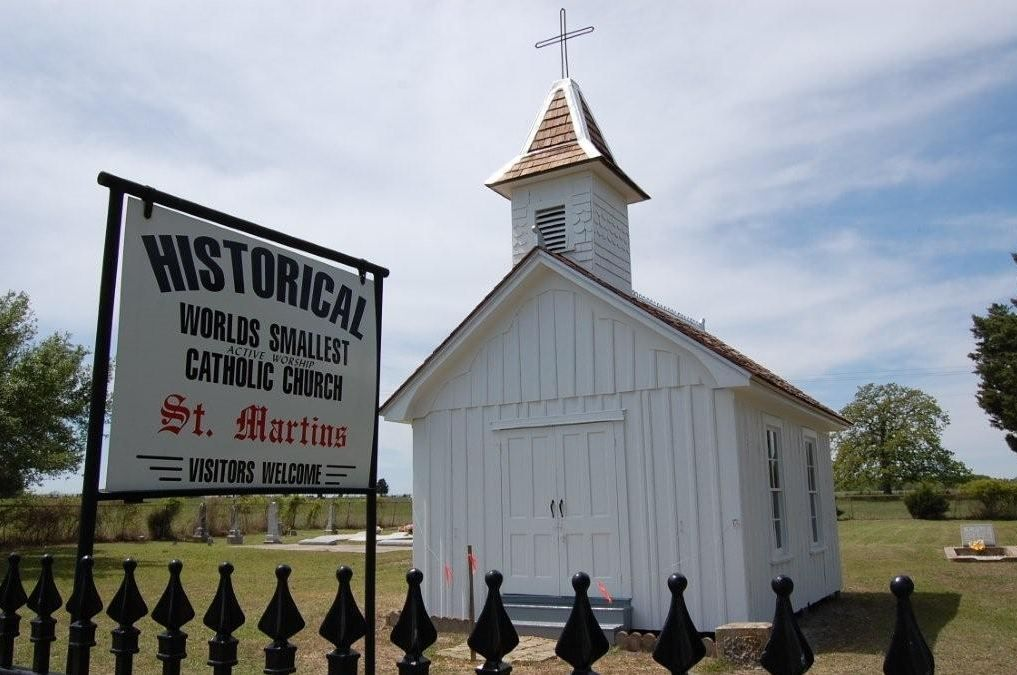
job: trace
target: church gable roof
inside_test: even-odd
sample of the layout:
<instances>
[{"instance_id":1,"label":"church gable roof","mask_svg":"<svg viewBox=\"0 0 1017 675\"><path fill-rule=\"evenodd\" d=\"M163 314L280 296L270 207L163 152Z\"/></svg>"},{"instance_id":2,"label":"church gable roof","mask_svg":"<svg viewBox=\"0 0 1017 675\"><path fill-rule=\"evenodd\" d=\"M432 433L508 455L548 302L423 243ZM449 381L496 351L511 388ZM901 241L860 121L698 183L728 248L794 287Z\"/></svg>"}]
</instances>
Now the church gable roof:
<instances>
[{"instance_id":1,"label":"church gable roof","mask_svg":"<svg viewBox=\"0 0 1017 675\"><path fill-rule=\"evenodd\" d=\"M554 84L523 146L522 152L500 169L485 184L505 196L509 196L508 184L540 175L550 171L590 164L606 169L605 174L617 181L630 202L640 201L650 198L617 164L586 101L574 80L566 78Z\"/></svg>"},{"instance_id":2,"label":"church gable roof","mask_svg":"<svg viewBox=\"0 0 1017 675\"><path fill-rule=\"evenodd\" d=\"M669 312L659 306L647 302L604 283L585 269L561 255L545 251L566 265L594 281L647 314L663 322L725 359L743 368L756 378L807 405L817 409L847 425L852 423L835 411L826 406L746 355L704 330L692 324L687 320Z\"/></svg>"},{"instance_id":3,"label":"church gable roof","mask_svg":"<svg viewBox=\"0 0 1017 675\"><path fill-rule=\"evenodd\" d=\"M469 324L489 306L495 296L518 276L520 272L535 256L542 255L547 256L552 264L557 263L591 281L648 316L665 324L726 361L744 370L753 378L813 409L845 425L850 425L850 421L739 351L707 332L691 324L686 320L659 307L607 284L579 265L565 257L538 247L530 251L480 302L470 313L435 349L381 406L382 413L414 383L436 360L456 338L460 336Z\"/></svg>"}]
</instances>

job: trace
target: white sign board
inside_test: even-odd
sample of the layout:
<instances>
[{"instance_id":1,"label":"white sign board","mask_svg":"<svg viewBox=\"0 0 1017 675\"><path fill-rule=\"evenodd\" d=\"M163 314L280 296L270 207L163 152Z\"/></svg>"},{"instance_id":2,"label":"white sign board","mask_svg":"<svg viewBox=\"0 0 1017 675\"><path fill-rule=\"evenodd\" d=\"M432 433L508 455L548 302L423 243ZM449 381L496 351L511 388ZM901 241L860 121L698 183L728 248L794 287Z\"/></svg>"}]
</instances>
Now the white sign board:
<instances>
[{"instance_id":1,"label":"white sign board","mask_svg":"<svg viewBox=\"0 0 1017 675\"><path fill-rule=\"evenodd\" d=\"M142 201L129 198L124 231L120 313L106 487L108 491L210 489L304 489L308 492L368 487L377 401L377 330L373 281L324 262L156 205L145 219Z\"/></svg>"}]
</instances>

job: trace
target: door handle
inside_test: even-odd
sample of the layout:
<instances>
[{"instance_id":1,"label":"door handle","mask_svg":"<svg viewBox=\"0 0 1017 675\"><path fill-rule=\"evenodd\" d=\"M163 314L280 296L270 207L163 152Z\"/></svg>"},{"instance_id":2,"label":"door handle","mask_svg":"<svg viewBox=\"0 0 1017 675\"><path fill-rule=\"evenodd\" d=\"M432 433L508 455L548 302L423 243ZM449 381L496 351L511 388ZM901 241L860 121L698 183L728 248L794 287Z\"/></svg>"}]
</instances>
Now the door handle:
<instances>
[{"instance_id":1,"label":"door handle","mask_svg":"<svg viewBox=\"0 0 1017 675\"><path fill-rule=\"evenodd\" d=\"M554 505L555 503L553 499L550 502L550 509L552 518L555 518L554 509Z\"/></svg>"},{"instance_id":2,"label":"door handle","mask_svg":"<svg viewBox=\"0 0 1017 675\"><path fill-rule=\"evenodd\" d=\"M559 513L562 518L564 518L564 502L561 498L559 501Z\"/></svg>"}]
</instances>

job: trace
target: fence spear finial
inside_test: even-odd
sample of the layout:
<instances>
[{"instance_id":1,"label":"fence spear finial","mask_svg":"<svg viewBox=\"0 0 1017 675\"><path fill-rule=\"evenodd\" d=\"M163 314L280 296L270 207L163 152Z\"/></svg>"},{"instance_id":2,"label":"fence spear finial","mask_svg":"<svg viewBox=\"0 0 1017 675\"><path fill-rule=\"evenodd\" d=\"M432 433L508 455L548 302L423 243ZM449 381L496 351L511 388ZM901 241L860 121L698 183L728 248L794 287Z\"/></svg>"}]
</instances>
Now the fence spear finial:
<instances>
[{"instance_id":1,"label":"fence spear finial","mask_svg":"<svg viewBox=\"0 0 1017 675\"><path fill-rule=\"evenodd\" d=\"M203 619L203 625L215 631L215 635L208 641L208 665L213 667L215 675L229 675L238 661L237 656L238 640L231 634L246 622L246 618L240 606L233 588L231 577L235 567L230 563L224 561L218 566L219 580L216 593Z\"/></svg>"},{"instance_id":2,"label":"fence spear finial","mask_svg":"<svg viewBox=\"0 0 1017 675\"><path fill-rule=\"evenodd\" d=\"M591 666L608 652L609 644L593 612L587 593L591 583L590 577L584 572L578 572L572 576L572 583L575 593L574 605L555 648L555 654L573 667L572 675L596 675Z\"/></svg>"},{"instance_id":3,"label":"fence spear finial","mask_svg":"<svg viewBox=\"0 0 1017 675\"><path fill-rule=\"evenodd\" d=\"M350 583L353 575L352 569L344 565L337 568L336 575L339 584L336 596L319 629L319 634L336 647L327 655L329 675L356 675L360 654L351 648L354 643L366 635L367 627L365 619L359 608L353 595Z\"/></svg>"},{"instance_id":4,"label":"fence spear finial","mask_svg":"<svg viewBox=\"0 0 1017 675\"><path fill-rule=\"evenodd\" d=\"M96 624L90 620L103 609L103 604L94 583L94 558L90 555L85 555L78 560L72 593L65 607L71 618L69 633L66 670L68 675L87 675L89 670L90 650L96 644L95 640Z\"/></svg>"},{"instance_id":5,"label":"fence spear finial","mask_svg":"<svg viewBox=\"0 0 1017 675\"><path fill-rule=\"evenodd\" d=\"M885 656L883 669L884 675L933 675L935 668L934 657L926 642L916 621L910 601L910 597L914 590L914 583L910 577L902 575L894 578L889 586L897 601L896 622L889 646Z\"/></svg>"},{"instance_id":6,"label":"fence spear finial","mask_svg":"<svg viewBox=\"0 0 1017 675\"><path fill-rule=\"evenodd\" d=\"M814 662L814 655L795 619L790 599L794 586L793 581L787 576L779 575L773 579L771 586L777 597L771 634L760 659L761 665L772 675L801 675L809 670Z\"/></svg>"},{"instance_id":7,"label":"fence spear finial","mask_svg":"<svg viewBox=\"0 0 1017 675\"><path fill-rule=\"evenodd\" d=\"M56 620L50 615L61 606L62 600L53 577L53 566L54 560L52 554L44 554L41 561L42 568L39 579L28 599L27 606L37 614L36 618L31 620L31 640L34 644L33 655L33 672L49 673L51 643L56 640L55 631Z\"/></svg>"},{"instance_id":8,"label":"fence spear finial","mask_svg":"<svg viewBox=\"0 0 1017 675\"><path fill-rule=\"evenodd\" d=\"M138 639L141 631L132 625L148 613L148 608L138 588L134 574L137 567L137 561L129 557L123 561L124 576L118 589L106 610L106 614L116 621L119 626L111 631L112 641L110 652L115 655L115 675L130 675L133 671L133 656L139 652Z\"/></svg>"},{"instance_id":9,"label":"fence spear finial","mask_svg":"<svg viewBox=\"0 0 1017 675\"><path fill-rule=\"evenodd\" d=\"M277 566L275 573L277 579L276 590L258 625L259 630L271 638L272 642L264 648L265 658L265 666L263 672L272 675L285 675L296 671L295 658L297 647L289 642L289 638L302 630L306 625L298 609L288 587L288 579L292 570L288 565L281 564Z\"/></svg>"},{"instance_id":10,"label":"fence spear finial","mask_svg":"<svg viewBox=\"0 0 1017 675\"><path fill-rule=\"evenodd\" d=\"M19 628L21 617L16 611L27 603L28 599L20 577L20 566L21 556L15 552L11 552L8 557L8 566L3 580L0 584L0 668L11 668L13 663L14 645L15 638L20 634Z\"/></svg>"},{"instance_id":11,"label":"fence spear finial","mask_svg":"<svg viewBox=\"0 0 1017 675\"><path fill-rule=\"evenodd\" d=\"M503 574L495 569L485 574L485 582L488 588L487 598L473 631L468 640L468 647L485 657L486 662L474 671L479 675L490 673L498 673L504 675L511 673L512 669L510 665L502 661L503 657L512 651L519 643L518 635L504 607L500 591L503 580Z\"/></svg>"},{"instance_id":12,"label":"fence spear finial","mask_svg":"<svg viewBox=\"0 0 1017 675\"><path fill-rule=\"evenodd\" d=\"M174 559L168 565L170 578L164 591L151 614L152 620L167 629L158 635L158 651L156 657L163 662L164 673L179 673L181 661L186 657L186 647L187 633L180 629L194 618L195 613L181 583L181 575L183 564L180 560Z\"/></svg>"},{"instance_id":13,"label":"fence spear finial","mask_svg":"<svg viewBox=\"0 0 1017 675\"><path fill-rule=\"evenodd\" d=\"M437 640L437 632L427 612L423 601L420 587L423 580L423 574L418 568L413 568L405 575L408 586L406 599L398 621L391 633L390 641L404 651L404 656L397 664L400 675L426 675L429 671L430 661L422 653Z\"/></svg>"},{"instance_id":14,"label":"fence spear finial","mask_svg":"<svg viewBox=\"0 0 1017 675\"><path fill-rule=\"evenodd\" d=\"M653 659L669 670L672 674L683 675L705 656L706 650L702 640L689 614L683 595L688 583L685 576L675 572L668 579L668 587L671 593L670 609L653 653Z\"/></svg>"}]
</instances>

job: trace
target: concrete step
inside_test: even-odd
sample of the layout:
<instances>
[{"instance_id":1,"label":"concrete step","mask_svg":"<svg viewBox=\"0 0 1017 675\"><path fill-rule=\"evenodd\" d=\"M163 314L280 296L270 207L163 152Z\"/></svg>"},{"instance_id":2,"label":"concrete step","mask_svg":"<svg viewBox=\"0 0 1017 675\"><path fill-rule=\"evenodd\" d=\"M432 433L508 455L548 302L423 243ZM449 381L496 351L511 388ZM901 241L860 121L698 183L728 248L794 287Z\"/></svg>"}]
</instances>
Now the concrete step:
<instances>
[{"instance_id":1,"label":"concrete step","mask_svg":"<svg viewBox=\"0 0 1017 675\"><path fill-rule=\"evenodd\" d=\"M558 640L564 627L564 622L528 621L513 621L514 626L519 635L525 635L541 637L554 640ZM615 623L611 624L605 624L601 623L601 628L609 644L613 645L615 642L615 635L618 631L625 630L624 625Z\"/></svg>"},{"instance_id":2,"label":"concrete step","mask_svg":"<svg viewBox=\"0 0 1017 675\"><path fill-rule=\"evenodd\" d=\"M567 619L572 610L572 605L553 605L509 603L505 602L506 611L513 620L554 621L564 623ZM594 615L600 623L617 623L626 624L631 618L631 607L592 606Z\"/></svg>"},{"instance_id":3,"label":"concrete step","mask_svg":"<svg viewBox=\"0 0 1017 675\"><path fill-rule=\"evenodd\" d=\"M570 597L542 596L525 594L507 594L502 597L505 608L519 634L532 635L558 639L571 612L574 598ZM614 632L631 628L632 607L630 599L622 598L609 603L605 599L590 597L591 607L595 616L610 644L614 644Z\"/></svg>"}]
</instances>

